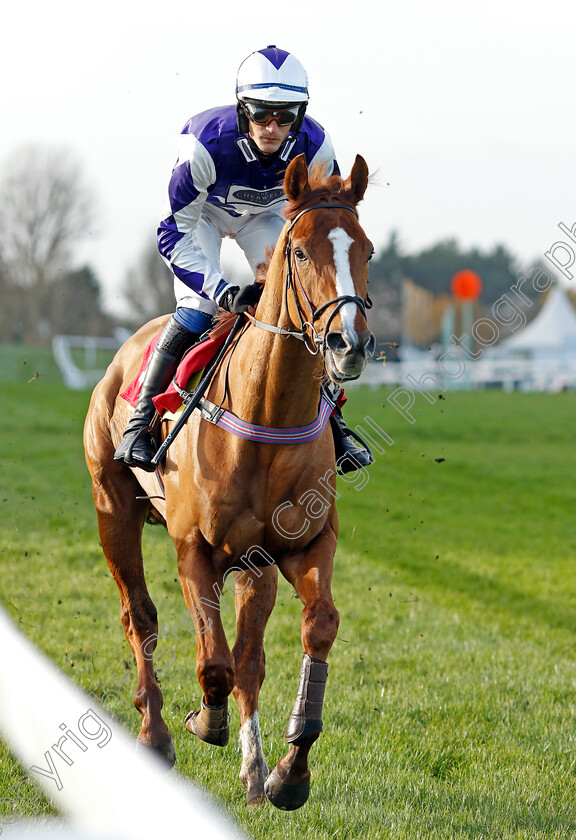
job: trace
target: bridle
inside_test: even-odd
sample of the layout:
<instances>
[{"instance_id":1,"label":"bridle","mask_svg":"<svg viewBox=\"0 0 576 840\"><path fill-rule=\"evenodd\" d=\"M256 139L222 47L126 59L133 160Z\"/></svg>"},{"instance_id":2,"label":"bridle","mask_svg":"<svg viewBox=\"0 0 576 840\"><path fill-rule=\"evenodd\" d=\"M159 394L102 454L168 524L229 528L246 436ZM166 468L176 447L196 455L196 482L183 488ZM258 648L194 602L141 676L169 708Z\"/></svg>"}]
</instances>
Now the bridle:
<instances>
[{"instance_id":1,"label":"bridle","mask_svg":"<svg viewBox=\"0 0 576 840\"><path fill-rule=\"evenodd\" d=\"M351 206L339 203L324 203L310 206L304 209L295 216L287 230L287 242L285 251L286 259L286 281L284 287L284 297L286 309L288 311L288 295L292 295L299 321L299 329L293 330L259 321L252 316L248 316L253 325L267 331L279 334L284 338L291 336L304 342L305 347L313 355L319 354L320 350L325 354L327 347L327 338L332 321L345 305L352 303L358 307L365 318L367 310L373 305L368 295L365 300L357 295L340 295L326 302L315 308L303 287L294 262L294 256L291 235L294 227L301 217L312 210L325 209L343 209L351 211L357 217L356 210ZM332 305L336 305L327 322L323 334L319 335L313 323ZM298 290L306 302L310 310L310 314L307 320L300 302ZM309 327L312 344L308 341L308 329Z\"/></svg>"}]
</instances>

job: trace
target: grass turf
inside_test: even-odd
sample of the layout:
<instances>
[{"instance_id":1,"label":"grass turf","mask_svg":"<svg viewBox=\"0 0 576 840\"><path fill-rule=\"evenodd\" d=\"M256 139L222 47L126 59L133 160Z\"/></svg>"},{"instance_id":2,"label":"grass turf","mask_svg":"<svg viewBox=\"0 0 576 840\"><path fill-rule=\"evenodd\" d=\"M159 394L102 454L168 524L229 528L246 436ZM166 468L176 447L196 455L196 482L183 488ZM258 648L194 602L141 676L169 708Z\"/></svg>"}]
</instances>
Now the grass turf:
<instances>
[{"instance_id":1,"label":"grass turf","mask_svg":"<svg viewBox=\"0 0 576 840\"><path fill-rule=\"evenodd\" d=\"M324 732L311 754L312 794L306 807L289 815L268 807L248 812L239 778L240 753L233 736L225 751L196 741L182 729L183 715L200 701L192 650L165 657L162 677L166 718L178 749L177 771L212 791L252 838L322 838L564 838L576 836L575 649L574 502L574 394L449 393L431 404L417 395L412 425L392 407L383 388L350 390L346 418L353 427L367 415L394 440L370 470L367 485L339 482L341 530L333 588L342 626L331 654ZM135 686L135 667L118 618L118 595L99 548L89 482L82 455L81 429L89 395L69 392L46 377L0 384L2 457L0 501L4 523L0 552L0 600L21 628L73 680L99 696L113 685L113 674L128 672ZM267 677L260 702L264 749L270 766L284 754L283 732L295 696L300 660L300 605L284 581L267 632ZM163 529L147 528L145 538L147 578L162 623L179 622L184 612L171 545ZM0 798L22 772L1 746ZM117 705L110 708L135 735L138 730L138 712ZM232 638L232 596L223 617ZM233 705L232 731L237 731L238 715ZM51 811L47 799L36 810Z\"/></svg>"}]
</instances>

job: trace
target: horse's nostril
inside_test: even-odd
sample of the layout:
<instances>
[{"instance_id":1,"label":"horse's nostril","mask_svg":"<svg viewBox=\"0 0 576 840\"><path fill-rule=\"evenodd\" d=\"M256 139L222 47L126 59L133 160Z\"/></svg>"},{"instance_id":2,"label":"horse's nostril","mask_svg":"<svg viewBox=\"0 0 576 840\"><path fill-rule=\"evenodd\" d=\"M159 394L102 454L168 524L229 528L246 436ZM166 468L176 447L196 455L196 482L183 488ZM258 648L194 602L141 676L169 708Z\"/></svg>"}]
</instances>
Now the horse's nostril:
<instances>
[{"instance_id":1,"label":"horse's nostril","mask_svg":"<svg viewBox=\"0 0 576 840\"><path fill-rule=\"evenodd\" d=\"M376 342L374 334L370 333L365 345L365 353L368 359L374 355L376 347Z\"/></svg>"},{"instance_id":2,"label":"horse's nostril","mask_svg":"<svg viewBox=\"0 0 576 840\"><path fill-rule=\"evenodd\" d=\"M350 350L350 345L342 333L334 331L327 334L326 341L328 346L331 351L339 355L343 355Z\"/></svg>"},{"instance_id":3,"label":"horse's nostril","mask_svg":"<svg viewBox=\"0 0 576 840\"><path fill-rule=\"evenodd\" d=\"M365 338L359 338L355 333L351 335L345 331L330 331L326 338L326 342L330 350L337 355L343 356L353 353L363 353L368 357L372 356L375 350L375 337L372 333L368 333Z\"/></svg>"}]
</instances>

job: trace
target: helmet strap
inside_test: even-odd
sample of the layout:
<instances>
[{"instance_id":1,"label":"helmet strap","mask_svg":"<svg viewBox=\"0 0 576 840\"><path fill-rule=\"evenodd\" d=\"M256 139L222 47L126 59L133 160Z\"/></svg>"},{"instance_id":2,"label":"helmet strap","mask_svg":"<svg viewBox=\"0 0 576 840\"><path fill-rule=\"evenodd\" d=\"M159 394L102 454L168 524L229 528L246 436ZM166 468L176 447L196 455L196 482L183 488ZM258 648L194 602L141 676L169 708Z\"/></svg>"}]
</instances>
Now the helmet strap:
<instances>
[{"instance_id":1,"label":"helmet strap","mask_svg":"<svg viewBox=\"0 0 576 840\"><path fill-rule=\"evenodd\" d=\"M298 116L295 122L291 127L290 134L296 136L300 131L302 127L303 122L307 107L307 102L300 104Z\"/></svg>"},{"instance_id":2,"label":"helmet strap","mask_svg":"<svg viewBox=\"0 0 576 840\"><path fill-rule=\"evenodd\" d=\"M238 129L241 134L249 134L249 122L247 117L244 111L242 102L238 99L236 108L237 114L237 121Z\"/></svg>"}]
</instances>

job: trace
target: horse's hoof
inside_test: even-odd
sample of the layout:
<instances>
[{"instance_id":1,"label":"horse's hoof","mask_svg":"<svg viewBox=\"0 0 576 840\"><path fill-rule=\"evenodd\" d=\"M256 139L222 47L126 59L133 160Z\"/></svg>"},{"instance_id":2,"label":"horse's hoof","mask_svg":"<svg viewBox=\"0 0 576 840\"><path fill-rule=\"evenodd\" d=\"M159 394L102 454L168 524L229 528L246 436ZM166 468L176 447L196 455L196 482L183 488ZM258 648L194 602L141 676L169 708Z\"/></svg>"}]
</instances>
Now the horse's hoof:
<instances>
[{"instance_id":1,"label":"horse's hoof","mask_svg":"<svg viewBox=\"0 0 576 840\"><path fill-rule=\"evenodd\" d=\"M230 716L227 711L227 700L221 707L208 707L202 699L201 708L199 711L193 711L189 712L184 721L185 728L205 742L218 746L224 746L228 745L230 732L229 728Z\"/></svg>"},{"instance_id":2,"label":"horse's hoof","mask_svg":"<svg viewBox=\"0 0 576 840\"><path fill-rule=\"evenodd\" d=\"M174 744L172 738L165 742L155 745L151 745L138 737L137 740L137 747L141 749L144 748L159 758L167 770L171 770L176 761L176 754Z\"/></svg>"},{"instance_id":3,"label":"horse's hoof","mask_svg":"<svg viewBox=\"0 0 576 840\"><path fill-rule=\"evenodd\" d=\"M288 811L295 810L303 806L309 798L310 788L310 782L309 777L305 782L295 786L290 785L282 780L276 768L274 768L271 772L266 780L264 788L267 799L277 808Z\"/></svg>"},{"instance_id":4,"label":"horse's hoof","mask_svg":"<svg viewBox=\"0 0 576 840\"><path fill-rule=\"evenodd\" d=\"M252 784L248 784L241 778L242 783L246 789L246 806L249 808L262 806L268 802L264 791L264 779L260 779L258 783Z\"/></svg>"},{"instance_id":5,"label":"horse's hoof","mask_svg":"<svg viewBox=\"0 0 576 840\"><path fill-rule=\"evenodd\" d=\"M247 799L246 804L247 809L255 809L262 808L266 806L268 801L265 795L261 794L253 797L251 799Z\"/></svg>"}]
</instances>

